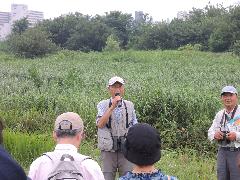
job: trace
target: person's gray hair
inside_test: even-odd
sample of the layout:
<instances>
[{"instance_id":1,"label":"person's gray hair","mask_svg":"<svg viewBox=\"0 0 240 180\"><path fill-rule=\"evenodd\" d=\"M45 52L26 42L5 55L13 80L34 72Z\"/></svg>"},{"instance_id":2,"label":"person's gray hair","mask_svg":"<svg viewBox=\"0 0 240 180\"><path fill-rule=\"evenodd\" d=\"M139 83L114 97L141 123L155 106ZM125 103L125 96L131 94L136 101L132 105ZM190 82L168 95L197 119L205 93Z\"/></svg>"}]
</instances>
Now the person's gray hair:
<instances>
[{"instance_id":1,"label":"person's gray hair","mask_svg":"<svg viewBox=\"0 0 240 180\"><path fill-rule=\"evenodd\" d=\"M67 129L69 130L55 130L55 131L57 138L72 137L76 136L80 131L81 133L81 130L79 129L71 130Z\"/></svg>"}]
</instances>

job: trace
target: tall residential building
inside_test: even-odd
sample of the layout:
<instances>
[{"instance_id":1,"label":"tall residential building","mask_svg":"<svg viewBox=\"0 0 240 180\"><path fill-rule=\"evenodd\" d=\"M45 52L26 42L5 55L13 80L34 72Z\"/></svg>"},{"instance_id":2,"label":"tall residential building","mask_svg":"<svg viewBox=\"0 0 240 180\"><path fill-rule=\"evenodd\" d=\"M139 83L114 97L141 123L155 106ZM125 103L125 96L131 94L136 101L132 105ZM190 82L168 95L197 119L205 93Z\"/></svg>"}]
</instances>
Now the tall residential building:
<instances>
[{"instance_id":1,"label":"tall residential building","mask_svg":"<svg viewBox=\"0 0 240 180\"><path fill-rule=\"evenodd\" d=\"M145 21L144 20L144 15L143 11L135 11L135 20L137 23Z\"/></svg>"},{"instance_id":2,"label":"tall residential building","mask_svg":"<svg viewBox=\"0 0 240 180\"><path fill-rule=\"evenodd\" d=\"M30 27L33 27L37 22L42 21L44 17L43 12L28 10L28 6L23 4L12 4L11 7L11 12L0 12L0 40L4 40L8 34L9 35L11 33L11 29L14 22L23 18L27 18Z\"/></svg>"},{"instance_id":3,"label":"tall residential building","mask_svg":"<svg viewBox=\"0 0 240 180\"><path fill-rule=\"evenodd\" d=\"M186 19L188 16L188 15L187 11L178 11L177 15L177 19L186 20Z\"/></svg>"}]
</instances>

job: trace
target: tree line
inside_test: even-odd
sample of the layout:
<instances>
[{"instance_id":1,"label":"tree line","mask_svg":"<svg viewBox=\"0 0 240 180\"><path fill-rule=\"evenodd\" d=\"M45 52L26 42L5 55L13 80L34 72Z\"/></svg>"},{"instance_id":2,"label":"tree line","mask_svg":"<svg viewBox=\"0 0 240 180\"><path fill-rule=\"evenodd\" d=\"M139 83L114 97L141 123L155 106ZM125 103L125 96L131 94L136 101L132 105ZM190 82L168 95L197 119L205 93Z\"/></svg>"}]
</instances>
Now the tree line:
<instances>
[{"instance_id":1,"label":"tree line","mask_svg":"<svg viewBox=\"0 0 240 180\"><path fill-rule=\"evenodd\" d=\"M7 38L5 42L7 45L6 50L18 55L28 57L34 57L41 56L62 49L81 51L85 52L96 51L107 51L132 49L139 50L147 50L186 49L192 49L204 51L220 52L231 51L240 56L240 5L232 6L226 8L221 5L208 5L202 9L194 8L186 14L181 19L175 18L169 22L164 21L158 22L154 22L149 14L144 14L142 18L138 21L134 20L131 14L123 13L119 11L112 11L101 16L99 15L91 16L82 14L77 12L65 15L52 19L48 19L38 23L34 28L29 28L29 24L26 18L16 21L12 28L12 32Z\"/></svg>"}]
</instances>

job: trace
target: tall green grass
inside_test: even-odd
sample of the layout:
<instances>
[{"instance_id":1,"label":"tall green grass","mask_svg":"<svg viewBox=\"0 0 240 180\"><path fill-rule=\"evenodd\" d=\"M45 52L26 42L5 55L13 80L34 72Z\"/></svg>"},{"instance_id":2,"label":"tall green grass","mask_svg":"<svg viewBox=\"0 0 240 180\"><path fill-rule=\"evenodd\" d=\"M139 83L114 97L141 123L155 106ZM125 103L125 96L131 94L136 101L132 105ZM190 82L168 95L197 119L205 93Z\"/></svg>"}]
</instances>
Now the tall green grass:
<instances>
[{"instance_id":1,"label":"tall green grass","mask_svg":"<svg viewBox=\"0 0 240 180\"><path fill-rule=\"evenodd\" d=\"M184 150L178 149L174 151L172 150L163 150L161 159L156 165L157 168L162 170L163 172L167 174L176 176L180 179L189 180L195 179L204 180L212 180L216 179L215 166L215 159L204 156L198 156L197 152L193 150L186 149ZM40 135L15 132L13 132L5 129L4 134L4 145L7 150L9 150L12 155L24 168L27 173L30 165L32 161L46 152L54 150L55 145L51 137L51 134L44 134ZM95 144L93 140L83 140L83 141L80 147L79 152L85 155L89 156L100 163L99 159L100 153Z\"/></svg>"},{"instance_id":2,"label":"tall green grass","mask_svg":"<svg viewBox=\"0 0 240 180\"><path fill-rule=\"evenodd\" d=\"M0 87L0 115L11 130L37 134L41 134L47 132L51 132L54 120L58 114L68 111L78 112L83 119L85 124L88 137L95 138L96 130L95 120L97 111L96 106L99 101L109 97L106 86L107 82L110 77L115 75L122 76L126 81L126 93L125 98L131 100L135 105L139 122L147 122L158 128L163 138L163 145L164 149L169 148L173 149L187 147L193 149L200 149L200 154L206 154L210 151L215 152L215 146L210 144L207 139L207 131L215 114L221 107L220 96L219 96L221 88L230 83L239 89L240 65L240 60L228 53L223 54L191 51L129 51L105 53L86 53L67 51L62 51L57 54L40 59L26 59L16 58L0 52Z\"/></svg>"}]
</instances>

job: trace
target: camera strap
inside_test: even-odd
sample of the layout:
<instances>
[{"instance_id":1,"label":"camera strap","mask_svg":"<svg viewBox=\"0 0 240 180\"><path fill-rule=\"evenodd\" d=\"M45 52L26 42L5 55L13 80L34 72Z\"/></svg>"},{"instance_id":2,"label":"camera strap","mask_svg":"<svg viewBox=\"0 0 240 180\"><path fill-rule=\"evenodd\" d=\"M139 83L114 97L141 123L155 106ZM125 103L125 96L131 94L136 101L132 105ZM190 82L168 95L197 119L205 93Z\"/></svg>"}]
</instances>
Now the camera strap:
<instances>
[{"instance_id":1,"label":"camera strap","mask_svg":"<svg viewBox=\"0 0 240 180\"><path fill-rule=\"evenodd\" d=\"M233 113L232 111L231 119L229 119L228 115L224 112L226 111L224 110L221 120L220 124L222 128L223 122L224 120L224 126L223 126L224 128L226 124L226 120L230 121L232 119L234 118L236 111L238 107L238 106L237 104L234 108Z\"/></svg>"},{"instance_id":2,"label":"camera strap","mask_svg":"<svg viewBox=\"0 0 240 180\"><path fill-rule=\"evenodd\" d=\"M124 108L125 106L126 116L126 128L130 127L129 126L128 119L128 114L126 102L123 100ZM108 123L106 125L107 128L111 128L111 124L112 118L110 115ZM109 104L109 108L110 108L112 104L111 100L110 98Z\"/></svg>"}]
</instances>

